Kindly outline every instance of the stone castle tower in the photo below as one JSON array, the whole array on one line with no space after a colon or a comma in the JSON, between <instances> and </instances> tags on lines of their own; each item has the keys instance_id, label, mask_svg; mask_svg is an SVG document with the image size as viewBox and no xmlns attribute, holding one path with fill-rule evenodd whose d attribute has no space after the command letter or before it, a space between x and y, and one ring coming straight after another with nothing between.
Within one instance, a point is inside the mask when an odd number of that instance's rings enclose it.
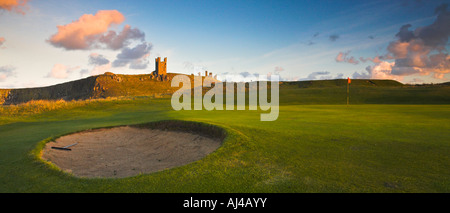
<instances>
[{"instance_id":1,"label":"stone castle tower","mask_svg":"<svg viewBox=\"0 0 450 213\"><path fill-rule=\"evenodd\" d=\"M162 62L160 57L157 57L155 60L155 74L159 76L160 75L166 75L167 73L167 57L164 58L164 62L163 60Z\"/></svg>"}]
</instances>

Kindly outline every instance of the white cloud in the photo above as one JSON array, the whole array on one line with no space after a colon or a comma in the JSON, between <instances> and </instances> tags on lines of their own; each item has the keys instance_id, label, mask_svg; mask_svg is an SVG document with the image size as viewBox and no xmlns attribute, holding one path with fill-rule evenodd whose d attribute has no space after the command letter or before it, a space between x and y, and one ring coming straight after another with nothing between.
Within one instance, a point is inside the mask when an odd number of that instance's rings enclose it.
<instances>
[{"instance_id":1,"label":"white cloud","mask_svg":"<svg viewBox=\"0 0 450 213\"><path fill-rule=\"evenodd\" d=\"M62 64L55 64L50 72L48 73L46 77L50 78L63 79L67 79L71 73L75 70L79 68L79 66L74 67L70 67Z\"/></svg>"},{"instance_id":2,"label":"white cloud","mask_svg":"<svg viewBox=\"0 0 450 213\"><path fill-rule=\"evenodd\" d=\"M8 78L14 76L15 76L16 72L15 74L15 67L11 66L1 66L0 69L0 81L4 81Z\"/></svg>"}]
</instances>

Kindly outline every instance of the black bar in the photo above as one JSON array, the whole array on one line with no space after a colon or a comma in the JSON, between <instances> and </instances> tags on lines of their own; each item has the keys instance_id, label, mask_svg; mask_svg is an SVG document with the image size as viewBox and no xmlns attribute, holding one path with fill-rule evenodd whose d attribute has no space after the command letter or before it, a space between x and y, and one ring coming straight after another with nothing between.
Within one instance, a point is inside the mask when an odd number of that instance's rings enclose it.
<instances>
[{"instance_id":1,"label":"black bar","mask_svg":"<svg viewBox=\"0 0 450 213\"><path fill-rule=\"evenodd\" d=\"M142 208L153 212L157 209L166 210L171 210L192 211L196 212L203 211L209 212L216 211L224 211L243 212L247 211L270 212L281 210L289 210L285 212L310 212L306 210L333 210L335 213L337 209L348 210L360 210L360 212L365 212L369 209L378 211L393 210L398 209L404 211L408 209L416 210L420 208L426 208L430 213L430 210L441 208L448 209L448 204L450 201L450 194L446 193L442 194L419 194L408 193L390 194L375 193L371 194L349 193L338 194L332 193L314 193L310 194L300 193L187 193L176 193L172 194L164 193L77 193L31 193L17 194L13 193L11 194L1 194L0 199L7 205L16 201L24 202L30 205L42 205L46 203L53 208L60 209L57 207L74 209L97 208L104 210L107 209L127 208L129 210L142 210ZM184 207L185 202L192 199L197 200L217 200L214 211L209 207ZM259 198L266 199L264 207L260 206L239 206L235 209L229 202L237 203L235 199L247 201Z\"/></svg>"}]
</instances>

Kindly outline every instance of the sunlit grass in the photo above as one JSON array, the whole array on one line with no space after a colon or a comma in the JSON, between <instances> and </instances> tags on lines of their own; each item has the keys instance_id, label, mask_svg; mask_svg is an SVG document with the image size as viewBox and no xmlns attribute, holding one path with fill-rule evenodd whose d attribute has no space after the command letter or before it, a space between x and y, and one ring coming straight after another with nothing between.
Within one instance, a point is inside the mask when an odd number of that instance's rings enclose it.
<instances>
[{"instance_id":1,"label":"sunlit grass","mask_svg":"<svg viewBox=\"0 0 450 213\"><path fill-rule=\"evenodd\" d=\"M94 103L112 101L123 100L126 98L113 97L109 97L104 99L74 100L70 101L66 101L62 99L58 100L33 100L25 103L14 105L4 105L0 106L0 116L20 116L36 114L54 110L63 109L68 109L76 107L86 106L86 105Z\"/></svg>"},{"instance_id":2,"label":"sunlit grass","mask_svg":"<svg viewBox=\"0 0 450 213\"><path fill-rule=\"evenodd\" d=\"M31 113L15 114L20 116L7 116L8 122L0 126L0 192L7 192L450 192L450 134L450 109L448 105L335 105L281 105L279 118L273 122L259 122L261 111L173 111L168 98L136 97L132 98L73 102L30 103L21 106L43 105L42 110L35 110L36 114ZM223 146L202 160L180 167L155 173L120 179L88 179L72 177L35 159L41 141L52 137L86 129L117 125L136 124L171 119L197 121L212 124L226 130L228 134Z\"/></svg>"},{"instance_id":3,"label":"sunlit grass","mask_svg":"<svg viewBox=\"0 0 450 213\"><path fill-rule=\"evenodd\" d=\"M354 86L351 91L350 107L345 105L345 87L328 85L322 88L300 88L296 85L289 85L280 91L280 107L278 120L271 122L260 122L261 110L227 111L186 110L174 111L170 104L170 97L143 96L139 97L122 97L73 101L32 101L17 105L0 106L0 192L450 192L450 110L449 87L436 88L432 87L414 88L391 87L375 88L364 86ZM228 133L221 148L199 161L173 169L121 179L89 179L72 177L52 166L36 159L45 141L66 134L87 129L119 125L140 124L156 121L173 119L202 122L220 127Z\"/></svg>"}]
</instances>

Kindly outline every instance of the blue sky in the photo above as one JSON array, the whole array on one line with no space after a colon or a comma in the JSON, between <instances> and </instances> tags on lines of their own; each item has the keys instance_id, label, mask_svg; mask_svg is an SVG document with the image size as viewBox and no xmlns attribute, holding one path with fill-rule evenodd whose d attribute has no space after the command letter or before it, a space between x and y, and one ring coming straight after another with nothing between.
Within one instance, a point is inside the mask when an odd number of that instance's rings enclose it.
<instances>
[{"instance_id":1,"label":"blue sky","mask_svg":"<svg viewBox=\"0 0 450 213\"><path fill-rule=\"evenodd\" d=\"M12 88L45 86L74 80L107 71L123 74L149 73L154 70L154 57L168 57L168 72L191 74L206 70L220 75L231 74L279 74L284 80L328 79L337 78L391 78L407 83L450 82L448 43L437 47L425 47L426 51L416 52L409 51L406 59L387 49L399 47L391 43L401 40L396 35L402 26L410 24L409 31L433 25L439 14L434 12L437 7L450 1L406 1L261 1L180 1L83 1L31 0L19 7L22 12L0 8L0 88ZM108 30L120 33L126 24L144 34L145 38L131 41L119 49L91 46L87 48L68 48L49 41L51 37L59 32L57 26L64 26L76 21L86 14L94 15L103 10L117 10L125 19L119 24L110 26ZM125 66L117 66L113 63L126 48L132 49L144 41L147 47L136 64L130 59ZM424 56L426 61L437 56L444 58L439 62L420 65L412 63L399 63L415 55ZM418 35L408 42L416 44L426 40ZM104 59L105 63L95 63L89 58ZM440 19L448 22L448 16L441 15ZM381 61L372 60L377 56L381 56Z\"/></svg>"}]
</instances>

